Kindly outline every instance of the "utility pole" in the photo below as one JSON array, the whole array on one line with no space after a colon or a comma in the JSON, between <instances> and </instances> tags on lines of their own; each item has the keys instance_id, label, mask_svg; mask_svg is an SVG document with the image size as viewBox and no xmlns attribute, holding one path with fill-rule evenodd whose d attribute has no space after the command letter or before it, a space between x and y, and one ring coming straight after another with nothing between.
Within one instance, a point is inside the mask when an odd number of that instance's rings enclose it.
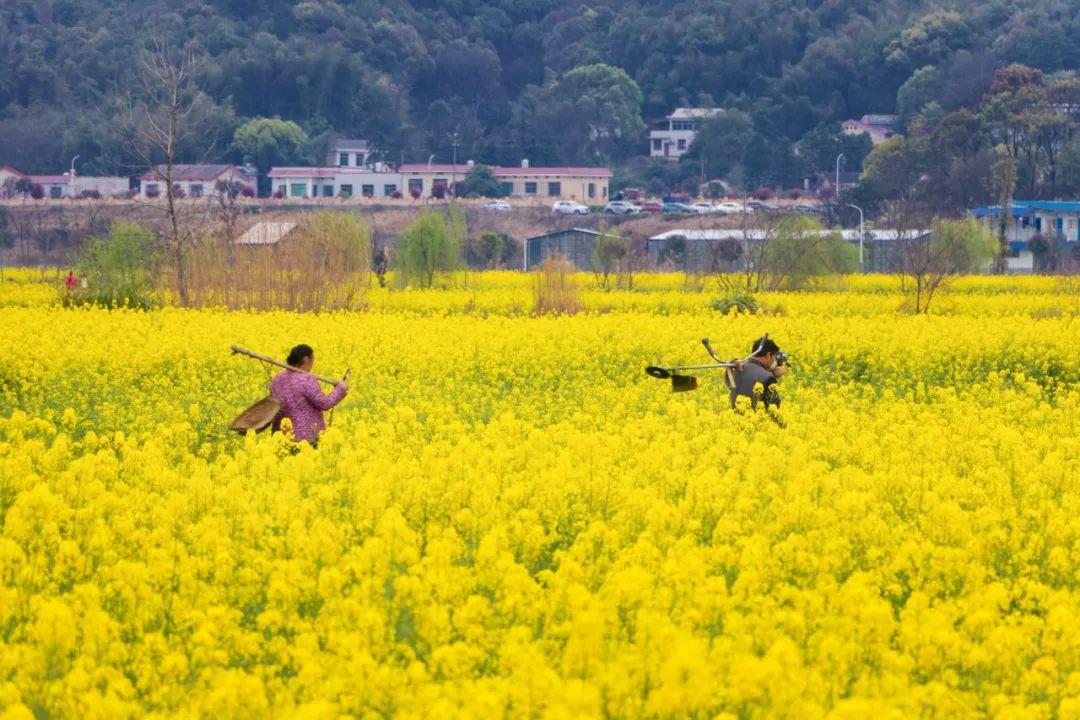
<instances>
[{"instance_id":1,"label":"utility pole","mask_svg":"<svg viewBox=\"0 0 1080 720\"><path fill-rule=\"evenodd\" d=\"M459 135L458 130L455 130L452 137L453 138L452 147L452 172L451 195L451 202L456 198L456 161L457 149L459 145L458 138Z\"/></svg>"},{"instance_id":2,"label":"utility pole","mask_svg":"<svg viewBox=\"0 0 1080 720\"><path fill-rule=\"evenodd\" d=\"M839 205L840 199L840 181L839 177L841 160L844 158L844 153L840 153L836 159L835 185L834 189L835 193L835 200Z\"/></svg>"}]
</instances>

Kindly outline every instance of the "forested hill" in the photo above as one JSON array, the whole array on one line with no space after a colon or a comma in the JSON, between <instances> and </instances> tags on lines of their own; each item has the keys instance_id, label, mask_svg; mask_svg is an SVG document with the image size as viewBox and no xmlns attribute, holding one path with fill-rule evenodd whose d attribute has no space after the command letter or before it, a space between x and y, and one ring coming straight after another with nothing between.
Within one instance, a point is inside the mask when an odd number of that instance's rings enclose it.
<instances>
[{"instance_id":1,"label":"forested hill","mask_svg":"<svg viewBox=\"0 0 1080 720\"><path fill-rule=\"evenodd\" d=\"M869 113L914 113L933 101L944 111L977 104L999 66L1019 62L1051 73L1080 67L1080 3L1070 0L923 2L912 0L593 0L299 0L167 0L9 0L0 7L0 163L38 172L61 170L78 153L83 173L118 172L133 163L118 129L117 99L138 88L140 55L156 32L177 44L196 42L204 58L197 82L216 103L214 127L184 151L193 157L214 139L219 159L240 159L230 144L235 128L248 118L277 116L298 122L311 138L329 130L372 140L388 160L449 159L452 133L458 132L459 156L491 163L615 161L645 152L640 123L661 118L676 105L715 105L744 110L767 146L789 145L821 123ZM897 95L913 75L929 65L937 70L934 83L917 83L918 107L897 107ZM640 89L639 116L605 117L635 103ZM569 76L574 67L610 65L629 76L604 68Z\"/></svg>"}]
</instances>

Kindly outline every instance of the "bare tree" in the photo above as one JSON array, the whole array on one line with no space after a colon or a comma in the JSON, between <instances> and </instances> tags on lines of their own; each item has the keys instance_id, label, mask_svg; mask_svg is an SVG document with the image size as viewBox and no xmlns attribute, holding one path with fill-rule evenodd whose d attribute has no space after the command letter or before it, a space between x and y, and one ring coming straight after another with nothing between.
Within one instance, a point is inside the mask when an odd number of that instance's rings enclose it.
<instances>
[{"instance_id":1,"label":"bare tree","mask_svg":"<svg viewBox=\"0 0 1080 720\"><path fill-rule=\"evenodd\" d=\"M186 141L200 134L210 101L193 83L198 57L192 45L178 51L162 37L154 39L140 62L141 97L126 99L125 120L133 151L145 167L164 184L164 209L167 219L166 248L174 265L176 288L180 304L187 305L189 301L185 254L193 235L182 216L178 188L174 180L174 170L180 149Z\"/></svg>"},{"instance_id":2,"label":"bare tree","mask_svg":"<svg viewBox=\"0 0 1080 720\"><path fill-rule=\"evenodd\" d=\"M899 260L901 264L903 287L906 293L913 296L915 313L927 313L936 292L940 290L949 279L961 273L984 270L997 255L995 238L972 217L962 220L951 220L939 219L933 222L929 231L917 232L910 228L897 238Z\"/></svg>"}]
</instances>

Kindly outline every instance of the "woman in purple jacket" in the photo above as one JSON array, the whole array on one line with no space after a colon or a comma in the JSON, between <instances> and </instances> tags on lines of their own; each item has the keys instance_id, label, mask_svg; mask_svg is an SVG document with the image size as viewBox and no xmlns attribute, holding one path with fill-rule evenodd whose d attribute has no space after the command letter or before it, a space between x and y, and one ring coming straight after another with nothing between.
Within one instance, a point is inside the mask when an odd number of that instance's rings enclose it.
<instances>
[{"instance_id":1,"label":"woman in purple jacket","mask_svg":"<svg viewBox=\"0 0 1080 720\"><path fill-rule=\"evenodd\" d=\"M317 447L318 434L325 428L322 411L331 409L343 399L348 390L348 384L342 379L330 394L324 395L318 381L311 375L284 369L272 379L269 394L281 402L281 409L273 425L273 430L278 432L282 418L290 418L295 442L306 441ZM292 348L286 361L289 365L307 373L312 372L314 361L314 350L304 343Z\"/></svg>"}]
</instances>

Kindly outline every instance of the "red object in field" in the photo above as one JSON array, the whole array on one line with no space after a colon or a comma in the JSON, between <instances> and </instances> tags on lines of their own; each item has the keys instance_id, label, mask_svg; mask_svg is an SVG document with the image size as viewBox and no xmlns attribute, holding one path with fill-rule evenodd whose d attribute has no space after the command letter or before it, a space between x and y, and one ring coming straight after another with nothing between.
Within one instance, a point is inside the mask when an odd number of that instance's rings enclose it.
<instances>
[{"instance_id":1,"label":"red object in field","mask_svg":"<svg viewBox=\"0 0 1080 720\"><path fill-rule=\"evenodd\" d=\"M662 204L658 202L653 201L649 201L640 204L642 211L647 212L656 213L661 212L662 208Z\"/></svg>"},{"instance_id":2,"label":"red object in field","mask_svg":"<svg viewBox=\"0 0 1080 720\"><path fill-rule=\"evenodd\" d=\"M65 282L67 290L72 291L76 288L76 278L73 273L69 271L69 272L65 279Z\"/></svg>"}]
</instances>

